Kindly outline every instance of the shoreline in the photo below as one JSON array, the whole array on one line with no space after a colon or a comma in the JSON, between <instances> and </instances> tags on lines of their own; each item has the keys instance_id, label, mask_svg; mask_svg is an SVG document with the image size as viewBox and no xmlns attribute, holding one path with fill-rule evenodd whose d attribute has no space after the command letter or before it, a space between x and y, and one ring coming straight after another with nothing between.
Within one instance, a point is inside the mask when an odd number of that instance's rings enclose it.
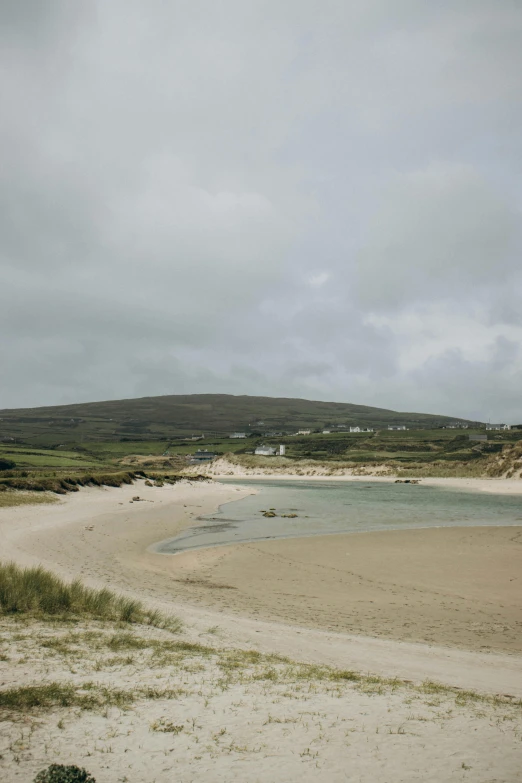
<instances>
[{"instance_id":1,"label":"shoreline","mask_svg":"<svg viewBox=\"0 0 522 783\"><path fill-rule=\"evenodd\" d=\"M434 530L496 530L508 528L522 528L522 522L505 525L457 525L419 526L408 528L378 528L370 530L359 530L345 531L341 533L333 532L324 533L320 532L295 535L273 536L268 536L264 538L247 539L229 543L207 544L200 546L196 546L173 552L163 552L159 550L161 546L175 539L176 537L169 538L150 544L145 551L158 556L175 557L182 556L187 553L200 552L205 552L209 550L246 546L253 544L260 544L269 542L290 541L298 541L312 539L327 539L333 537L348 537L370 535L378 535ZM202 517L199 521L205 521Z\"/></svg>"},{"instance_id":2,"label":"shoreline","mask_svg":"<svg viewBox=\"0 0 522 783\"><path fill-rule=\"evenodd\" d=\"M78 577L91 586L105 586L180 617L185 624L187 637L214 646L249 649L283 655L302 662L318 663L418 681L429 679L449 685L497 693L503 692L522 697L522 656L496 652L477 652L439 644L397 640L317 628L264 617L258 611L248 617L237 605L230 610L213 607L199 601L196 592L226 597L232 601L239 594L220 579L212 583L198 565L194 572L181 567L181 558L163 558L146 551L146 547L162 538L171 537L195 521L196 515L213 512L219 504L247 495L253 488L219 484L178 484L173 487L149 488L138 482L118 489L84 489L51 506L26 506L0 510L0 533L3 542L2 559L15 561L22 565L41 564L68 579ZM138 493L144 500L138 503L128 502ZM222 550L239 550L243 545Z\"/></svg>"},{"instance_id":3,"label":"shoreline","mask_svg":"<svg viewBox=\"0 0 522 783\"><path fill-rule=\"evenodd\" d=\"M496 494L522 494L522 479L458 477L418 477L414 476L400 479L395 475L370 474L356 475L348 473L340 475L335 475L312 473L302 473L298 474L273 472L251 472L238 466L230 466L237 469L229 472L215 473L208 471L203 474L217 481L225 481L231 484L234 480L247 481L272 481L347 482L366 482L370 481L388 483L394 483L398 481L417 481L421 484L481 492L488 492Z\"/></svg>"}]
</instances>

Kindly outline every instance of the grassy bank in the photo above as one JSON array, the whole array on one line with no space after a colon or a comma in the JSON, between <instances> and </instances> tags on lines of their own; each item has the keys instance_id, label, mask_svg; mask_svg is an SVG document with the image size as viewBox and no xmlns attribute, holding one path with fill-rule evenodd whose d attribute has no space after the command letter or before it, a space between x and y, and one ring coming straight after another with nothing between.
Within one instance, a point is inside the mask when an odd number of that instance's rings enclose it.
<instances>
[{"instance_id":1,"label":"grassy bank","mask_svg":"<svg viewBox=\"0 0 522 783\"><path fill-rule=\"evenodd\" d=\"M143 479L155 486L172 485L182 480L186 480L187 476L162 472L137 470L133 471L109 470L97 473L73 473L69 472L60 474L52 473L13 470L3 472L0 476L0 494L15 490L27 492L50 492L61 495L71 492L77 492L81 487L96 486L117 487L133 484L136 479ZM190 481L206 480L206 477L199 475L190 476ZM3 505L13 505L6 501Z\"/></svg>"}]
</instances>

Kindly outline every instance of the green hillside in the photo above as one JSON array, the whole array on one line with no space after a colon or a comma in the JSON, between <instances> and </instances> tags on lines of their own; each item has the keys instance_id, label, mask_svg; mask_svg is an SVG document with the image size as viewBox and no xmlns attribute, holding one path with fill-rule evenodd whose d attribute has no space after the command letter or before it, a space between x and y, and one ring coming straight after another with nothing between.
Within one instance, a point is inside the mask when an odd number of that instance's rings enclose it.
<instances>
[{"instance_id":1,"label":"green hillside","mask_svg":"<svg viewBox=\"0 0 522 783\"><path fill-rule=\"evenodd\" d=\"M300 429L337 429L354 425L379 428L389 425L405 425L411 429L433 429L458 421L451 417L421 413L400 412L360 405L298 399L212 394L178 395L75 404L27 409L13 409L0 411L0 441L9 442L12 437L17 443L46 446L97 441L153 441L201 434L220 435L238 431L262 434L272 431L290 433Z\"/></svg>"}]
</instances>

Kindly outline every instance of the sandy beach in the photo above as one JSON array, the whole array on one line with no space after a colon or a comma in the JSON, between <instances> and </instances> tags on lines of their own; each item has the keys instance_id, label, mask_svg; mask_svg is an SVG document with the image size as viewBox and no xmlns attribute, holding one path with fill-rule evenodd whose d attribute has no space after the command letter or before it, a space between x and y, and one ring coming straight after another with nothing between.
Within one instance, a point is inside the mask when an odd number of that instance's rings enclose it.
<instances>
[{"instance_id":1,"label":"sandy beach","mask_svg":"<svg viewBox=\"0 0 522 783\"><path fill-rule=\"evenodd\" d=\"M174 556L157 555L148 546L176 534L219 505L253 492L252 488L217 483L181 483L173 487L155 488L138 482L130 488L81 490L55 505L0 509L1 557L27 565L40 563L67 578L80 577L91 586L107 585L180 616L195 637L211 626L220 625L222 644L249 646L303 660L416 679L432 678L452 685L522 694L521 660L505 653L520 653L522 548L518 528L480 528L403 531L274 541L197 551ZM139 493L141 502L129 502Z\"/></svg>"},{"instance_id":2,"label":"sandy beach","mask_svg":"<svg viewBox=\"0 0 522 783\"><path fill-rule=\"evenodd\" d=\"M66 707L21 723L7 720L0 731L0 765L13 783L24 783L48 762L81 763L101 781L194 781L345 781L347 768L359 783L374 781L452 783L474 768L477 780L516 783L520 765L521 714L515 700L522 697L521 614L520 587L522 530L518 527L414 530L282 540L195 551L173 556L155 554L148 547L198 522L196 517L255 490L230 484L182 482L172 487L148 487L140 482L118 489L85 489L53 504L0 509L1 557L26 565L40 563L65 577L81 577L89 586L109 586L183 619L182 642L196 643L193 652L169 652L177 639L165 631L140 628L130 633L89 623L78 623L73 629L22 624L14 635L8 618L0 623L0 689L57 680L80 687L115 688L152 694L125 711L114 707L96 715ZM318 668L297 673L283 661L251 658L244 650L285 656L293 661L370 674L354 681L322 679ZM498 702L459 698L469 690L502 696ZM424 682L430 681L459 689L452 692ZM407 682L386 684L391 676Z\"/></svg>"}]
</instances>

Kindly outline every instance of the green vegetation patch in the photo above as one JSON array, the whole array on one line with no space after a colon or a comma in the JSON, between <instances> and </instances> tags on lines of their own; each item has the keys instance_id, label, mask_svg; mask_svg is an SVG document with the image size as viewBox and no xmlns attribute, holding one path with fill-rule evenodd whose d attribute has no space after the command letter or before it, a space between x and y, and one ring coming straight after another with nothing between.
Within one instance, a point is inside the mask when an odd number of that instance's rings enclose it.
<instances>
[{"instance_id":1,"label":"green vegetation patch","mask_svg":"<svg viewBox=\"0 0 522 783\"><path fill-rule=\"evenodd\" d=\"M64 475L48 475L16 471L8 472L8 476L0 478L0 492L4 489L15 489L36 492L53 492L59 494L65 494L72 491L77 491L82 486L105 486L118 487L124 484L132 484L135 479L146 477L142 471L108 471L93 473L79 472L74 475L68 473Z\"/></svg>"},{"instance_id":2,"label":"green vegetation patch","mask_svg":"<svg viewBox=\"0 0 522 783\"><path fill-rule=\"evenodd\" d=\"M0 690L0 715L8 716L39 711L47 711L58 708L77 707L86 711L95 711L112 706L125 709L138 699L168 699L177 698L181 695L182 691L169 688L164 689L147 687L128 690L106 687L91 682L83 683L79 688L69 683L52 682L44 685L32 685L4 690Z\"/></svg>"},{"instance_id":3,"label":"green vegetation patch","mask_svg":"<svg viewBox=\"0 0 522 783\"><path fill-rule=\"evenodd\" d=\"M34 783L95 783L95 778L91 775L86 770L75 765L70 766L52 764L46 770L42 770L34 779Z\"/></svg>"},{"instance_id":4,"label":"green vegetation patch","mask_svg":"<svg viewBox=\"0 0 522 783\"><path fill-rule=\"evenodd\" d=\"M86 710L92 710L107 706L117 706L121 708L128 706L133 699L130 693L115 689L98 687L90 683L85 683L79 688L75 688L72 684L53 682L48 684L27 686L0 691L0 711L11 712L27 712L40 709L45 710L61 707L79 707Z\"/></svg>"},{"instance_id":5,"label":"green vegetation patch","mask_svg":"<svg viewBox=\"0 0 522 783\"><path fill-rule=\"evenodd\" d=\"M157 611L147 609L138 601L120 596L107 589L96 590L86 587L78 580L68 583L41 567L21 568L14 563L0 564L0 614L9 615L31 615L36 617L51 616L56 617L81 616L128 623L140 623L175 631L180 629L180 622L173 618L167 618Z\"/></svg>"},{"instance_id":6,"label":"green vegetation patch","mask_svg":"<svg viewBox=\"0 0 522 783\"><path fill-rule=\"evenodd\" d=\"M50 504L57 502L58 498L56 496L45 493L38 493L22 492L14 490L9 490L5 491L0 491L0 508L5 507L12 507L26 505Z\"/></svg>"}]
</instances>

